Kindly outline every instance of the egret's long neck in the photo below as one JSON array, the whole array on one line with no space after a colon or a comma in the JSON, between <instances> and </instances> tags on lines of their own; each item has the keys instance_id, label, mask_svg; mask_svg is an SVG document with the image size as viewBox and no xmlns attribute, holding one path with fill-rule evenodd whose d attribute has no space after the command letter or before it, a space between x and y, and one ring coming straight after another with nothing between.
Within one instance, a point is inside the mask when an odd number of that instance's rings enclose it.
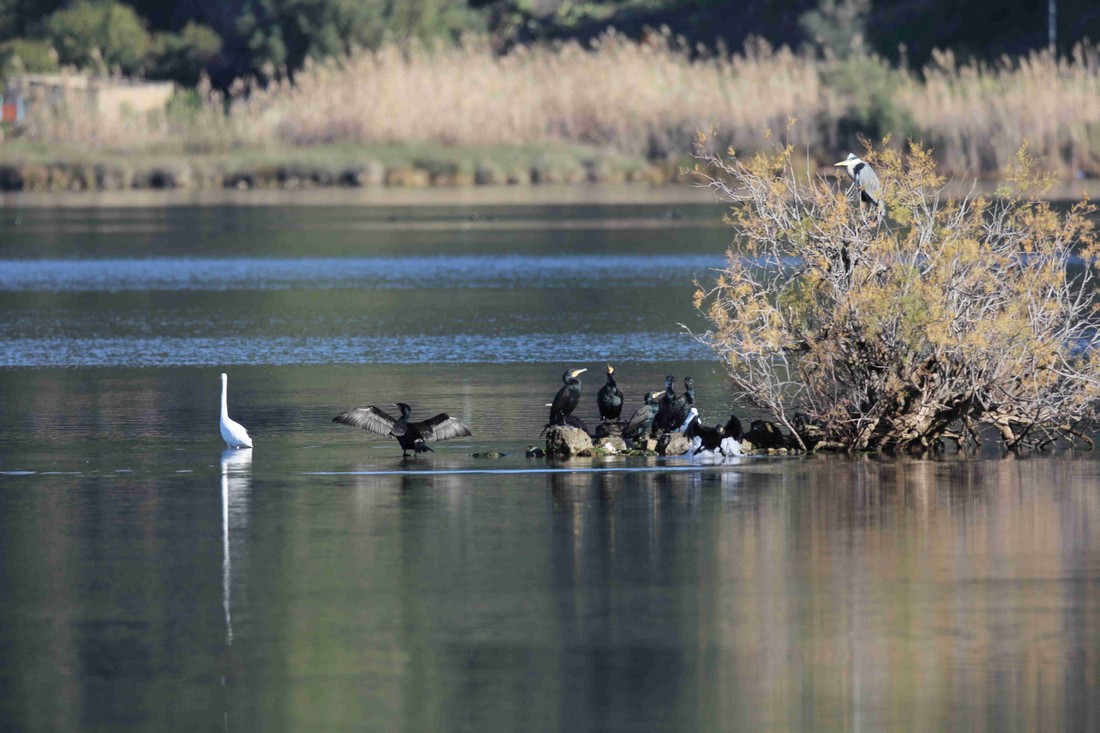
<instances>
[{"instance_id":1,"label":"egret's long neck","mask_svg":"<svg viewBox=\"0 0 1100 733\"><path fill-rule=\"evenodd\" d=\"M222 381L220 415L222 419L228 418L227 409L227 381Z\"/></svg>"}]
</instances>

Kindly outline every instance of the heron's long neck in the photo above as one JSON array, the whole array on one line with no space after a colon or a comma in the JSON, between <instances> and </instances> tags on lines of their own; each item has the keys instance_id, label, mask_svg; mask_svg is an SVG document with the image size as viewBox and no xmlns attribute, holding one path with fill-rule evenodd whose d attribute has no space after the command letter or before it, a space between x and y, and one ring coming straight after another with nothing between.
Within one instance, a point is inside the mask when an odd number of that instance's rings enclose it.
<instances>
[{"instance_id":1,"label":"heron's long neck","mask_svg":"<svg viewBox=\"0 0 1100 733\"><path fill-rule=\"evenodd\" d=\"M222 382L220 415L223 419L227 418L227 382Z\"/></svg>"}]
</instances>

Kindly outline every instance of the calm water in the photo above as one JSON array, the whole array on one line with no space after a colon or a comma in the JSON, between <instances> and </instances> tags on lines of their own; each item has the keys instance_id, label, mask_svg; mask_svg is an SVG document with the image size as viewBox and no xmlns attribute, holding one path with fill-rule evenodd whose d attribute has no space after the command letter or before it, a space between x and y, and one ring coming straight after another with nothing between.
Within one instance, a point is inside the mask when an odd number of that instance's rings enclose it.
<instances>
[{"instance_id":1,"label":"calm water","mask_svg":"<svg viewBox=\"0 0 1100 733\"><path fill-rule=\"evenodd\" d=\"M1100 508L1100 461L1089 455L1017 460L748 459L719 468L648 459L580 460L557 465L525 458L566 365L588 366L586 418L606 360L613 360L631 406L666 373L694 376L706 419L721 420L731 407L722 374L679 324L695 327L690 282L721 263L727 237L715 206L684 199L640 205L582 200L565 203L336 206L255 205L43 207L10 201L0 219L0 730L985 730L1096 729L1100 722ZM473 438L440 444L425 459L402 461L396 445L329 421L346 407L402 399L426 415L444 409L473 425ZM256 438L255 451L225 452L217 433L218 373L228 371L230 411ZM509 454L497 461L470 457L491 447Z\"/></svg>"}]
</instances>

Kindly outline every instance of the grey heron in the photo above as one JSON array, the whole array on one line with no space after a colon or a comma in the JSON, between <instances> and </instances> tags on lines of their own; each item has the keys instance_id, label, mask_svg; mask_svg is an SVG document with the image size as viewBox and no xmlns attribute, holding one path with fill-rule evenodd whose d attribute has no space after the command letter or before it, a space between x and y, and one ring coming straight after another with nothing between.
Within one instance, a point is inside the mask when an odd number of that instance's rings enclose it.
<instances>
[{"instance_id":1,"label":"grey heron","mask_svg":"<svg viewBox=\"0 0 1100 733\"><path fill-rule=\"evenodd\" d=\"M877 175L871 166L855 155L850 153L845 160L834 164L834 167L845 167L849 176L853 180L855 188L859 190L861 200L871 204L877 208L880 219L886 210L882 197L882 185Z\"/></svg>"}]
</instances>

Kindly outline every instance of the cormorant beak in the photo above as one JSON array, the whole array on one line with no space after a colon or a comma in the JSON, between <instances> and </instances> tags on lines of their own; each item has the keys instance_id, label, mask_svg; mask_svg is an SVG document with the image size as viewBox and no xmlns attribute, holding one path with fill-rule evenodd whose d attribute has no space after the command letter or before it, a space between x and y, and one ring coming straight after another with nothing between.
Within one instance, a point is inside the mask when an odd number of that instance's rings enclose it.
<instances>
[{"instance_id":1,"label":"cormorant beak","mask_svg":"<svg viewBox=\"0 0 1100 733\"><path fill-rule=\"evenodd\" d=\"M576 377L588 370L585 368L577 370L573 370L571 373L572 377Z\"/></svg>"},{"instance_id":2,"label":"cormorant beak","mask_svg":"<svg viewBox=\"0 0 1100 733\"><path fill-rule=\"evenodd\" d=\"M612 374L614 373L614 369L612 365L608 364L607 366L607 370L608 374Z\"/></svg>"},{"instance_id":3,"label":"cormorant beak","mask_svg":"<svg viewBox=\"0 0 1100 733\"><path fill-rule=\"evenodd\" d=\"M661 397L667 392L663 390L662 391L654 393L654 399L656 399Z\"/></svg>"}]
</instances>

